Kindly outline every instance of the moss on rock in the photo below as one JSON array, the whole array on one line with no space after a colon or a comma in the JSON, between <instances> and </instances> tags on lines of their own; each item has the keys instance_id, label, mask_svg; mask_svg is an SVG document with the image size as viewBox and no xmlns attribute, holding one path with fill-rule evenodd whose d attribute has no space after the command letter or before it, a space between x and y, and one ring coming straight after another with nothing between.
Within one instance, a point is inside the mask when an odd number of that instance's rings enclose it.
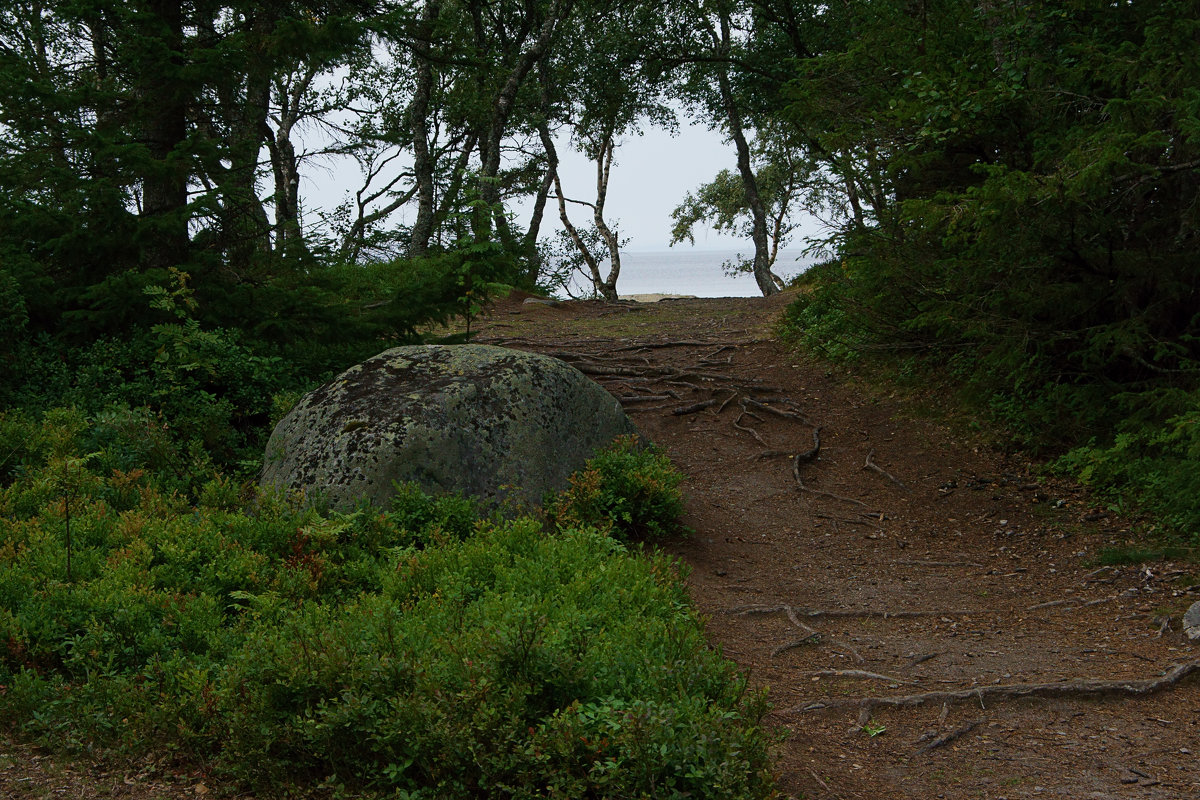
<instances>
[{"instance_id":1,"label":"moss on rock","mask_svg":"<svg viewBox=\"0 0 1200 800\"><path fill-rule=\"evenodd\" d=\"M349 507L364 499L385 506L396 482L414 482L432 493L459 491L485 499L511 497L538 504L545 492L565 488L568 479L599 447L636 430L611 394L558 359L504 348L478 345L396 347L352 368L310 393L276 426L266 449L262 482L265 487L319 494L335 507Z\"/></svg>"}]
</instances>

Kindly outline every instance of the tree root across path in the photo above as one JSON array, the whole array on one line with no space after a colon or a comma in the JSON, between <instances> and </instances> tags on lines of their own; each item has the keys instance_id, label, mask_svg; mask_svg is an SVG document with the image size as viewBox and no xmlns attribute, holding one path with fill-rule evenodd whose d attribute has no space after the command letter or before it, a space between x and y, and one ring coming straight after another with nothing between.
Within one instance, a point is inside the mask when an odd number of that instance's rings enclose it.
<instances>
[{"instance_id":1,"label":"tree root across path","mask_svg":"<svg viewBox=\"0 0 1200 800\"><path fill-rule=\"evenodd\" d=\"M772 613L783 611L792 619L796 617L819 618L865 618L898 619L950 616L968 616L985 615L987 611L977 610L914 610L886 611L866 609L848 609L826 610L798 608L788 605L767 606L763 605L739 606L727 612L737 615L756 613Z\"/></svg>"},{"instance_id":2,"label":"tree root across path","mask_svg":"<svg viewBox=\"0 0 1200 800\"><path fill-rule=\"evenodd\" d=\"M739 413L729 422L735 430L752 438L762 449L757 458L789 457L794 485L802 493L868 509L864 501L807 485L801 475L802 468L818 460L822 449L821 428L806 415L803 409L780 388L766 385L759 379L738 377L711 369L717 354L743 346L757 344L757 340L732 343L697 340L634 342L618 347L582 352L569 349L584 342L538 342L522 339L508 339L502 343L533 348L563 360L603 384L633 413L668 412L675 417L705 412L719 418L735 400ZM764 414L812 429L812 446L805 449L773 447L751 421L764 422ZM639 354L670 347L713 347L717 348L684 367L654 364ZM875 463L873 450L867 454L863 468L881 475L903 491L907 489L899 479ZM677 387L702 396L685 399L667 387ZM721 365L731 365L734 358L730 355Z\"/></svg>"},{"instance_id":3,"label":"tree root across path","mask_svg":"<svg viewBox=\"0 0 1200 800\"><path fill-rule=\"evenodd\" d=\"M947 704L966 701L978 701L983 707L985 699L1015 699L1027 697L1052 698L1119 696L1126 697L1137 697L1149 695L1175 686L1188 677L1200 670L1200 660L1175 665L1160 677L1140 680L1099 680L1082 678L1065 682L1047 683L996 684L949 691L933 691L924 693L898 696L873 696L854 698L824 698L803 703L777 713L788 714L826 709L858 708L868 711L882 707L910 707L936 702Z\"/></svg>"}]
</instances>

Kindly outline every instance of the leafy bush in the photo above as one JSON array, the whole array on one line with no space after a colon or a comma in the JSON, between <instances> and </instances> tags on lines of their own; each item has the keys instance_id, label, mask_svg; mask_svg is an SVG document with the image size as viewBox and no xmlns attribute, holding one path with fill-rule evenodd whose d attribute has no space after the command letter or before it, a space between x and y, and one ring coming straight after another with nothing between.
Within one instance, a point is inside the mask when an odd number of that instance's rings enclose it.
<instances>
[{"instance_id":1,"label":"leafy bush","mask_svg":"<svg viewBox=\"0 0 1200 800\"><path fill-rule=\"evenodd\" d=\"M1125 507L1130 499L1151 513L1170 530L1200 545L1200 392L1161 392L1121 398L1125 403L1136 403L1141 413L1126 407L1127 416L1110 441L1096 441L1073 449L1055 462L1058 472L1074 475L1110 500L1115 510L1129 510Z\"/></svg>"},{"instance_id":2,"label":"leafy bush","mask_svg":"<svg viewBox=\"0 0 1200 800\"><path fill-rule=\"evenodd\" d=\"M225 755L255 780L275 784L300 774L357 789L397 792L409 797L745 797L764 796L768 789L763 734L747 725L762 713L761 698L744 696L745 682L705 646L681 586L667 561L631 558L610 539L588 530L547 537L533 520L486 527L468 541L411 555L398 554L382 591L341 606L317 605L278 624L273 619L255 628L225 678L230 690L220 729L230 733Z\"/></svg>"},{"instance_id":3,"label":"leafy bush","mask_svg":"<svg viewBox=\"0 0 1200 800\"><path fill-rule=\"evenodd\" d=\"M204 482L193 505L152 468L121 469L156 457L130 450L118 431L140 431L153 418L119 415L91 424L79 411L58 411L39 420L23 415L0 415L0 454L11 454L0 498L0 724L50 744L201 761L220 779L266 792L325 789L387 797L680 797L760 798L772 796L763 697L706 643L675 563L665 557L630 553L623 543L590 526L578 504L562 503L574 515L570 529L552 533L532 518L480 520L471 501L458 497L431 498L404 486L390 508L323 514L218 475ZM618 475L637 491L657 483L655 500L618 508L650 508L661 521L678 477L661 456L635 447L631 440L595 460L595 474Z\"/></svg>"},{"instance_id":4,"label":"leafy bush","mask_svg":"<svg viewBox=\"0 0 1200 800\"><path fill-rule=\"evenodd\" d=\"M585 468L571 477L568 489L546 505L548 518L561 527L596 526L623 540L648 540L674 534L684 530L678 520L684 508L678 487L683 478L657 446L642 443L635 435L616 439L613 445L586 462Z\"/></svg>"}]
</instances>

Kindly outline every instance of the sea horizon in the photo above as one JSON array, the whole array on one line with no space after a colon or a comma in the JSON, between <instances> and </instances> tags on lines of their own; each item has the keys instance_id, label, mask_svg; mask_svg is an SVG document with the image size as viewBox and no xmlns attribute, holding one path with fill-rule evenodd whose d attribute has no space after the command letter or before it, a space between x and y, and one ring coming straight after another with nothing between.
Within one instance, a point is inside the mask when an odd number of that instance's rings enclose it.
<instances>
[{"instance_id":1,"label":"sea horizon","mask_svg":"<svg viewBox=\"0 0 1200 800\"><path fill-rule=\"evenodd\" d=\"M723 265L740 257L749 258L753 256L753 246L704 250L692 248L680 249L644 249L623 251L621 255L622 268L616 286L619 296L654 294L689 295L699 297L747 297L762 294L752 275L744 273L731 276L724 274ZM774 272L786 281L800 273L817 261L798 248L779 250ZM575 282L573 292L580 295L580 284Z\"/></svg>"}]
</instances>

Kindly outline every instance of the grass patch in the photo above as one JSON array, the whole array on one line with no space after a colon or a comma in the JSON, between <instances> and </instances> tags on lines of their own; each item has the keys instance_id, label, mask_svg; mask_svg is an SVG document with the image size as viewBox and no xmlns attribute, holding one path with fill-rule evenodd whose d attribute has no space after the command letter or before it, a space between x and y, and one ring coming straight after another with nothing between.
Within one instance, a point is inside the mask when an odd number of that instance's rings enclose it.
<instances>
[{"instance_id":1,"label":"grass patch","mask_svg":"<svg viewBox=\"0 0 1200 800\"><path fill-rule=\"evenodd\" d=\"M1178 545L1149 546L1143 545L1109 546L1100 550L1094 563L1098 566L1110 566L1133 565L1170 560L1181 560L1196 561L1197 553L1195 548Z\"/></svg>"}]
</instances>

